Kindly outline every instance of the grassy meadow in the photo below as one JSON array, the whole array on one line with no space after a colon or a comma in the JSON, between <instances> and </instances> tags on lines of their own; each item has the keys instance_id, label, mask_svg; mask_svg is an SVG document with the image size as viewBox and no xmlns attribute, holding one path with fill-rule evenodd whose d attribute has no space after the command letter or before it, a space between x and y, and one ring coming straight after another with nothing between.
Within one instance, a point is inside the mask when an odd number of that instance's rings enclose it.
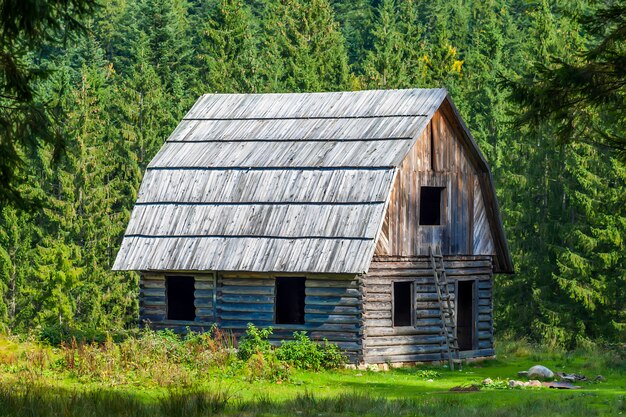
<instances>
[{"instance_id":1,"label":"grassy meadow","mask_svg":"<svg viewBox=\"0 0 626 417\"><path fill-rule=\"evenodd\" d=\"M618 349L590 349L572 352L549 350L521 341L501 341L497 346L498 359L464 365L462 370L451 371L441 366L418 366L378 372L370 370L333 369L316 371L303 369L302 363L277 361L272 352L253 354L243 361L234 351L231 338L223 334L193 335L182 340L173 334L145 331L118 341L108 338L98 343L80 343L73 341L52 346L33 340L20 340L16 337L0 336L0 416L194 416L217 415L266 416L316 416L335 415L370 416L396 415L419 416L518 416L539 415L564 416L611 416L626 415L626 354ZM582 374L592 379L601 374L606 380L582 382L580 390L557 390L545 388L508 388L506 380L536 364L542 364L555 371ZM480 390L465 392L450 391L456 387L466 388L479 385ZM491 378L495 382L487 387L480 386L484 378ZM291 352L302 349L302 345L296 345Z\"/></svg>"}]
</instances>

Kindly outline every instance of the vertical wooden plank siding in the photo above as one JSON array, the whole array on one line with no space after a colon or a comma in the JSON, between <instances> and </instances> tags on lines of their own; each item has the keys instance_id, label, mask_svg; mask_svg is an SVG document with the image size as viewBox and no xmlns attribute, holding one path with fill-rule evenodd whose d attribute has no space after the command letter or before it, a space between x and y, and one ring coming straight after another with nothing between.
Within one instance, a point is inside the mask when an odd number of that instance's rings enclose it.
<instances>
[{"instance_id":1,"label":"vertical wooden plank siding","mask_svg":"<svg viewBox=\"0 0 626 417\"><path fill-rule=\"evenodd\" d=\"M472 241L474 254L490 254L495 252L493 240L491 233L491 229L488 218L478 178L474 178L474 189L473 222L473 232Z\"/></svg>"},{"instance_id":2,"label":"vertical wooden plank siding","mask_svg":"<svg viewBox=\"0 0 626 417\"><path fill-rule=\"evenodd\" d=\"M363 360L368 363L434 361L443 359L444 341L441 332L440 308L436 293L435 284L428 258L424 257L403 258L399 257L376 257L371 265L368 273L363 278L363 327ZM464 280L474 280L476 291L475 304L476 318L474 340L475 350L462 352L462 357L473 357L490 356L494 355L492 332L493 319L492 310L492 258L488 256L447 256L444 261L450 282L449 288L454 304L455 300L455 281ZM393 281L413 281L415 288L415 320L413 326L393 327L393 306L392 293Z\"/></svg>"},{"instance_id":3,"label":"vertical wooden plank siding","mask_svg":"<svg viewBox=\"0 0 626 417\"><path fill-rule=\"evenodd\" d=\"M420 256L427 255L430 246L439 245L445 255L493 255L495 251L482 194L477 178L479 174L470 159L468 151L460 140L461 134L449 121L445 113L439 110L434 115L430 123L405 158L398 172L381 232L376 248L375 254L379 256ZM437 226L419 226L420 188L423 186L444 187L443 200L442 224Z\"/></svg>"}]
</instances>

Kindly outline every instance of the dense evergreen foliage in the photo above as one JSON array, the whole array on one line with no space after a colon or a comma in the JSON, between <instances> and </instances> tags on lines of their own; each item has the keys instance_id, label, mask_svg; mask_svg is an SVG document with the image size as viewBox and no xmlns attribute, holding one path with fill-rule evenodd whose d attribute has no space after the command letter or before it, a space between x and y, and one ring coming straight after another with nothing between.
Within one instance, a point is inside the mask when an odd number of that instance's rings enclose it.
<instances>
[{"instance_id":1,"label":"dense evergreen foliage","mask_svg":"<svg viewBox=\"0 0 626 417\"><path fill-rule=\"evenodd\" d=\"M0 212L0 324L15 331L61 324L83 328L108 328L134 325L137 315L137 274L110 272L146 165L196 98L203 92L327 91L347 89L431 87L447 87L491 165L517 275L496 277L496 329L569 346L599 339L614 340L626 338L626 167L611 151L584 141L558 145L556 140L573 125L581 136L593 131L614 138L624 137L623 84L613 83L613 93L603 102L595 93L578 108L555 114L568 120L539 118L518 128L514 123L534 102L522 99L523 87L556 88L566 98L587 97L579 89L574 96L565 93L580 84L552 78L542 83L537 68L555 69L561 77L565 68L583 68L592 58L623 71L624 38L604 44L597 24L571 16L595 16L596 3L507 0L466 1L432 0L254 0L129 0L106 2L93 13L76 13L84 29L60 43L58 31L73 28L69 23L44 22L55 37L26 47L28 33L3 31L3 53L12 52L22 67L36 72L27 81L28 103L17 112L8 111L16 99L5 95L20 92L4 65L0 103L1 152L0 167L3 197L18 194L26 201L39 203L33 211L5 203ZM610 35L620 22L605 28Z\"/></svg>"}]
</instances>

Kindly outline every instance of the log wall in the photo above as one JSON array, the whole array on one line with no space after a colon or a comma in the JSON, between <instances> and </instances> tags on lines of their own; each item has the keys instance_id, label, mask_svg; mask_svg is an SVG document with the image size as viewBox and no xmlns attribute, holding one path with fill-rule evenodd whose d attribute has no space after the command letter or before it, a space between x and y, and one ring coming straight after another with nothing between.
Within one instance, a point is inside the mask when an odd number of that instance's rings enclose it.
<instances>
[{"instance_id":1,"label":"log wall","mask_svg":"<svg viewBox=\"0 0 626 417\"><path fill-rule=\"evenodd\" d=\"M204 275L190 274L196 278L195 300L196 310L196 322L167 321L165 285L165 275L151 274L143 274L141 280L140 317L141 321L149 320L152 327L157 329L170 328L180 332L185 332L187 327L195 331L208 330L214 322L222 329L231 331L237 338L244 333L249 322L260 328L273 327L271 342L276 345L282 340L290 340L294 331L306 331L310 338L320 340L325 339L336 344L347 353L352 361L359 360L361 352L362 322L362 282L359 277L352 275L305 275L305 324L299 325L275 324L275 276L270 274L252 273L218 273L216 277L216 287L214 292L212 274ZM175 275L190 275L181 273Z\"/></svg>"},{"instance_id":2,"label":"log wall","mask_svg":"<svg viewBox=\"0 0 626 417\"><path fill-rule=\"evenodd\" d=\"M141 319L150 321L155 329L169 328L183 333L188 327L196 331L208 330L213 323L239 337L244 333L249 322L260 328L271 327L275 330L271 340L276 346L282 340L290 340L294 331L306 331L311 338L320 340L324 338L338 345L347 352L351 361L363 361L367 363L436 361L444 359L444 339L442 335L438 301L428 257L376 257L366 276L344 275L307 275L305 283L305 325L275 324L275 277L269 274L237 273L220 273L215 276L216 288L212 274L195 275L196 320L192 322L168 321L166 309L165 274L143 274L141 281ZM492 258L488 256L448 256L444 259L454 303L457 280L474 280L474 345L472 350L462 352L461 357L493 356L492 273ZM414 322L412 326L392 327L392 287L394 281L410 281L414 283Z\"/></svg>"},{"instance_id":3,"label":"log wall","mask_svg":"<svg viewBox=\"0 0 626 417\"><path fill-rule=\"evenodd\" d=\"M214 274L199 274L177 273L170 275L193 276L195 283L194 300L196 319L192 321L168 320L167 315L166 288L166 274L143 273L140 279L140 324L147 324L156 329L170 328L176 331L183 332L188 327L198 331L209 330L211 325L215 322L214 289Z\"/></svg>"},{"instance_id":4,"label":"log wall","mask_svg":"<svg viewBox=\"0 0 626 417\"><path fill-rule=\"evenodd\" d=\"M369 363L432 361L442 360L445 346L433 273L427 258L415 258L388 257L374 259L367 275L363 277L364 292L363 313L364 319L363 360ZM492 278L492 258L487 256L450 256L445 258L445 262L448 278L451 283L449 287L453 301L456 290L456 280L475 280L474 303L474 349L462 352L461 357L493 356ZM414 326L393 327L392 317L393 311L392 288L394 281L410 281L414 283L414 305L415 311Z\"/></svg>"}]
</instances>

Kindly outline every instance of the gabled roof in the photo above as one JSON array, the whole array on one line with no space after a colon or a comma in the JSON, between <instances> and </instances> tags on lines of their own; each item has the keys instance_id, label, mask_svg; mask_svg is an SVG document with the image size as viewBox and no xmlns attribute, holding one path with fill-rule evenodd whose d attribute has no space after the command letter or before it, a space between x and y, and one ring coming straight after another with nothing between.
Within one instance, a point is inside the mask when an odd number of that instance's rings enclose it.
<instances>
[{"instance_id":1,"label":"gabled roof","mask_svg":"<svg viewBox=\"0 0 626 417\"><path fill-rule=\"evenodd\" d=\"M368 270L397 168L448 94L443 88L405 90L288 94L212 94L202 96L184 118L149 165L140 189L138 199L113 269L183 271L210 270L234 271L333 273L362 273Z\"/></svg>"}]
</instances>

